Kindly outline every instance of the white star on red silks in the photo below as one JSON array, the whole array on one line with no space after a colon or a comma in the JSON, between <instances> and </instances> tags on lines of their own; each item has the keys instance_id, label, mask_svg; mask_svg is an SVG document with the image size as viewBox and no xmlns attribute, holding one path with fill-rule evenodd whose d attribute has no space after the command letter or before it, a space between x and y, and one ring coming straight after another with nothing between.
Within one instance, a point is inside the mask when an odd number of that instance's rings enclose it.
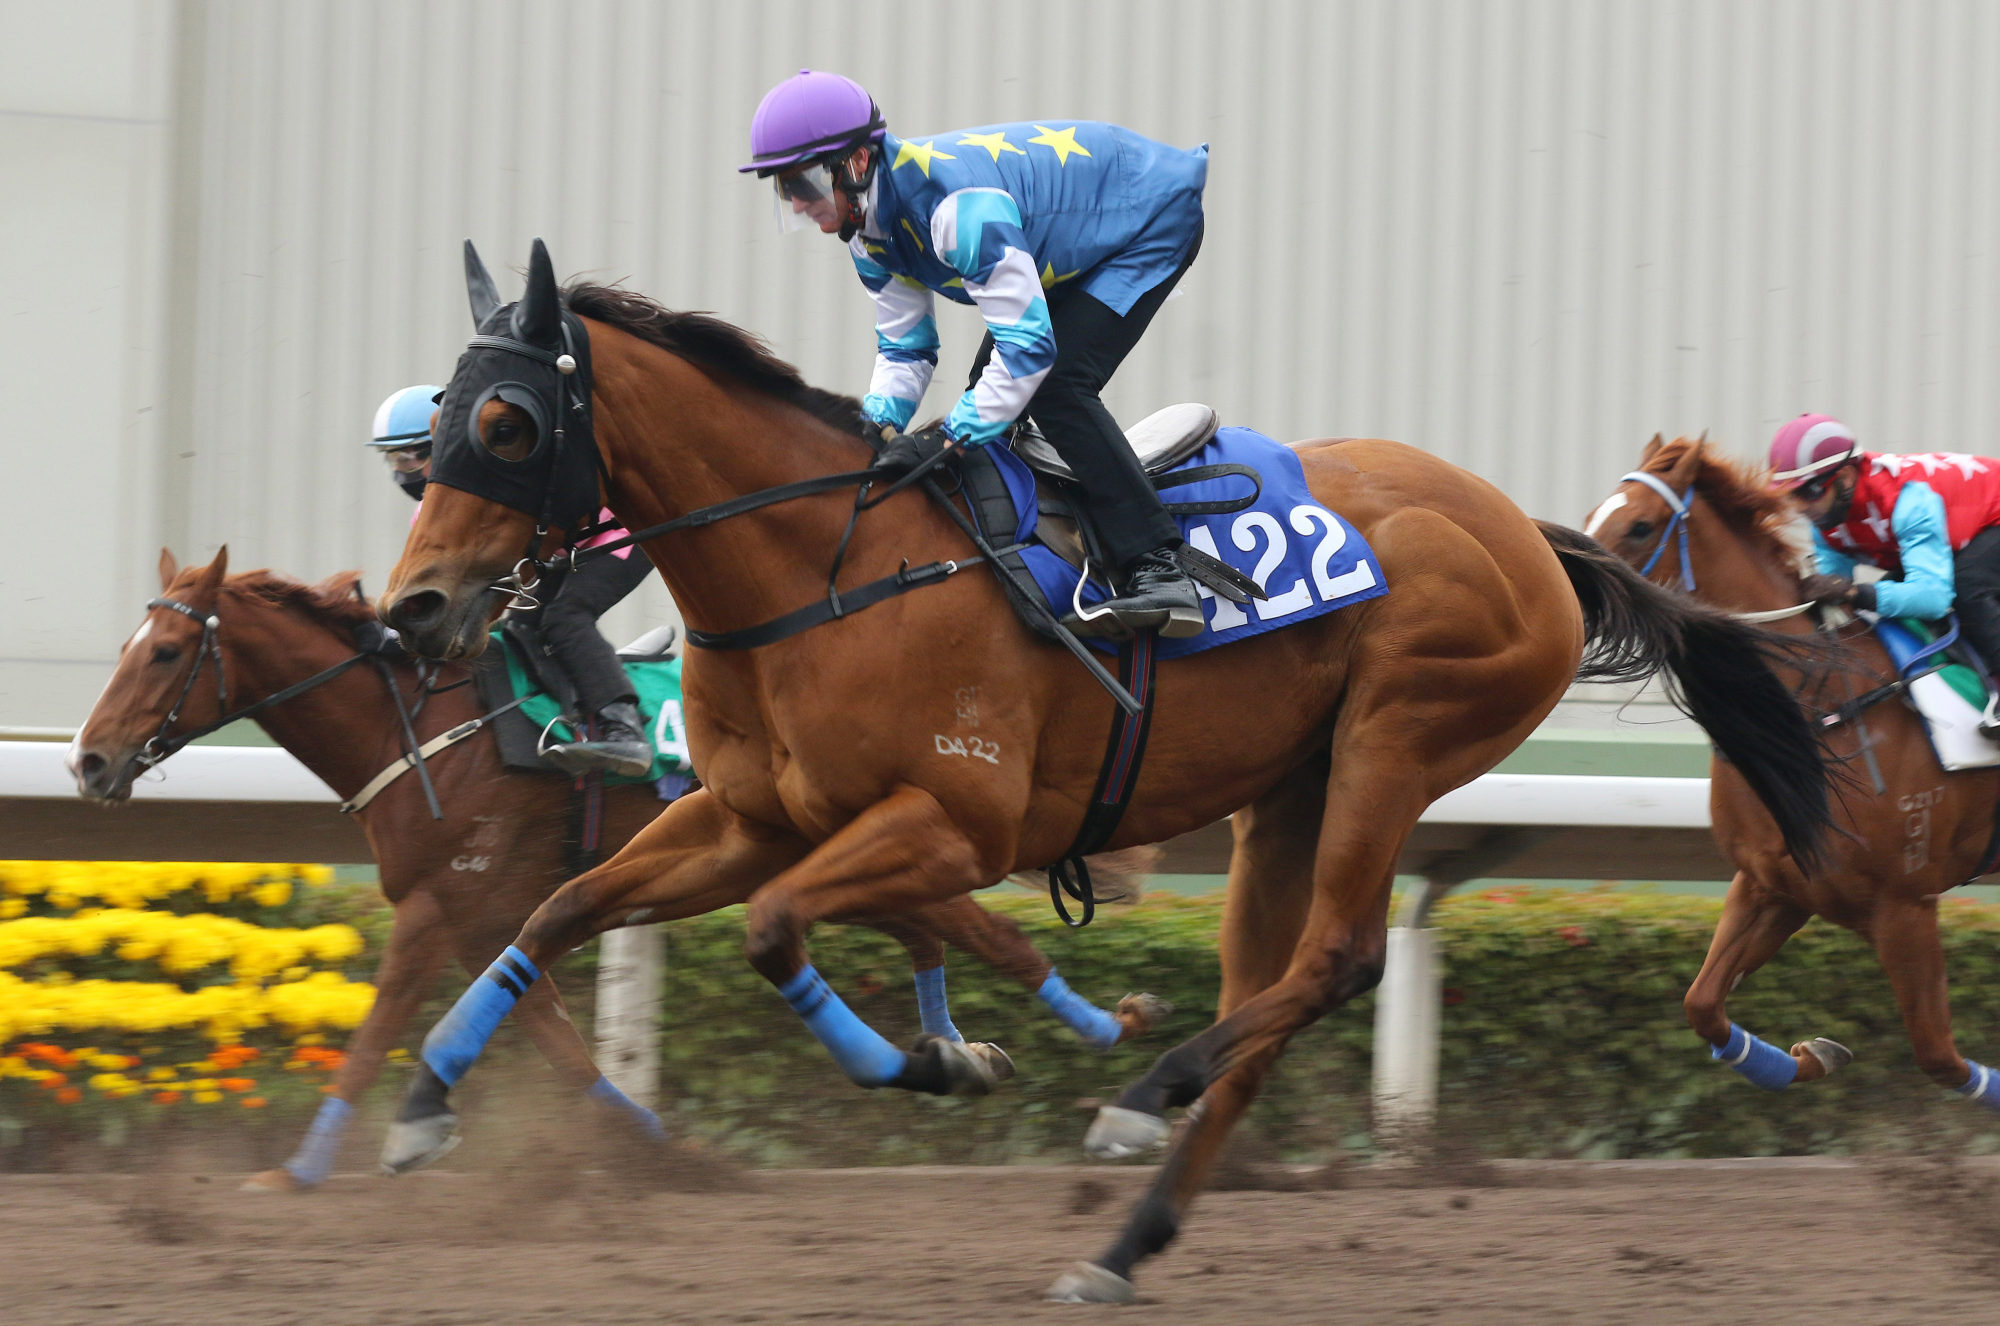
<instances>
[{"instance_id":1,"label":"white star on red silks","mask_svg":"<svg viewBox=\"0 0 2000 1326\"><path fill-rule=\"evenodd\" d=\"M1945 468L1949 462L1949 457L1937 453L1919 453L1906 458L1911 461L1922 466L1926 477L1935 475L1941 468Z\"/></svg>"},{"instance_id":2,"label":"white star on red silks","mask_svg":"<svg viewBox=\"0 0 2000 1326\"><path fill-rule=\"evenodd\" d=\"M1878 471L1886 472L1893 476L1899 476L1901 468L1911 462L1909 457L1892 454L1882 454L1874 457L1874 463Z\"/></svg>"},{"instance_id":3,"label":"white star on red silks","mask_svg":"<svg viewBox=\"0 0 2000 1326\"><path fill-rule=\"evenodd\" d=\"M1872 501L1868 507L1868 514L1863 521L1881 542L1887 543L1891 541L1891 521L1881 515L1876 505Z\"/></svg>"},{"instance_id":4,"label":"white star on red silks","mask_svg":"<svg viewBox=\"0 0 2000 1326\"><path fill-rule=\"evenodd\" d=\"M1943 461L1958 469L1964 478L1969 479L1975 475L1988 472L1985 459L1958 453L1946 453L1943 457Z\"/></svg>"},{"instance_id":5,"label":"white star on red silks","mask_svg":"<svg viewBox=\"0 0 2000 1326\"><path fill-rule=\"evenodd\" d=\"M1843 526L1834 529L1825 535L1829 542L1851 549L1857 545L1852 533Z\"/></svg>"}]
</instances>

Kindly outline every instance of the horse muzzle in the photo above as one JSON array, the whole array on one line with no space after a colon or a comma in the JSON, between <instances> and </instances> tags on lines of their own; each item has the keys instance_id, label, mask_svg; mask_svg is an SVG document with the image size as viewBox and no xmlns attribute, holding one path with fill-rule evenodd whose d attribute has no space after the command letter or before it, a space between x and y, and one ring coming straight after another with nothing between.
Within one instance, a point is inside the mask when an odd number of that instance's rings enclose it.
<instances>
[{"instance_id":1,"label":"horse muzzle","mask_svg":"<svg viewBox=\"0 0 2000 1326\"><path fill-rule=\"evenodd\" d=\"M476 658L485 648L491 623L498 617L501 605L483 584L450 591L434 587L417 587L387 596L378 608L381 619L397 631L405 647L424 658L447 661Z\"/></svg>"},{"instance_id":2,"label":"horse muzzle","mask_svg":"<svg viewBox=\"0 0 2000 1326\"><path fill-rule=\"evenodd\" d=\"M106 805L124 802L130 798L134 781L139 771L138 748L107 753L99 749L73 746L64 763L74 778L79 797Z\"/></svg>"}]
</instances>

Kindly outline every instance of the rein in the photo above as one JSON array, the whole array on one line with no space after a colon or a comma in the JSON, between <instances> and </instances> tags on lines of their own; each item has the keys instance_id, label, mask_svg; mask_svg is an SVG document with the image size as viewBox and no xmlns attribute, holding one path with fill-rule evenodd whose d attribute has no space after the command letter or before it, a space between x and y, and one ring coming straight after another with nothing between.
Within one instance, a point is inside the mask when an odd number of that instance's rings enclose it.
<instances>
[{"instance_id":1,"label":"rein","mask_svg":"<svg viewBox=\"0 0 2000 1326\"><path fill-rule=\"evenodd\" d=\"M1692 483L1685 494L1677 493L1657 476L1644 472L1632 472L1622 476L1620 482L1638 482L1651 489L1665 501L1673 513L1651 555L1640 569L1640 575L1649 576L1662 559L1669 542L1677 537L1679 545L1680 576L1673 588L1692 595L1698 588L1691 564L1688 523L1691 512ZM1778 609L1730 614L1736 620L1756 624L1787 619L1810 611L1816 605L1809 601Z\"/></svg>"}]
</instances>

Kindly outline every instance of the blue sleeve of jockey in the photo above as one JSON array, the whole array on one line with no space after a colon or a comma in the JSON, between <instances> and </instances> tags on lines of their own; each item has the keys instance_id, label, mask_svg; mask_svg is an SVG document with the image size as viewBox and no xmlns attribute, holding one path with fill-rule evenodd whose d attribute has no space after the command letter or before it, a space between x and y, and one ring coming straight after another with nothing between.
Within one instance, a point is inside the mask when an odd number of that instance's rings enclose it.
<instances>
[{"instance_id":1,"label":"blue sleeve of jockey","mask_svg":"<svg viewBox=\"0 0 2000 1326\"><path fill-rule=\"evenodd\" d=\"M1020 416L1054 362L1056 348L1047 305L1016 200L1003 189L981 187L958 190L946 196L931 217L932 242L938 257L961 276L967 294L979 309L996 348L979 380L961 397L946 419L946 431L954 438L976 445L992 441Z\"/></svg>"},{"instance_id":2,"label":"blue sleeve of jockey","mask_svg":"<svg viewBox=\"0 0 2000 1326\"><path fill-rule=\"evenodd\" d=\"M862 401L863 412L872 420L906 429L923 399L938 358L939 343L932 293L921 285L890 272L876 260L863 236L855 235L849 249L859 277L874 299L876 310L877 357L867 396Z\"/></svg>"},{"instance_id":3,"label":"blue sleeve of jockey","mask_svg":"<svg viewBox=\"0 0 2000 1326\"><path fill-rule=\"evenodd\" d=\"M1821 574L1835 575L1851 579L1857 562L1856 558L1832 547L1820 530L1815 525L1811 531L1817 571Z\"/></svg>"},{"instance_id":4,"label":"blue sleeve of jockey","mask_svg":"<svg viewBox=\"0 0 2000 1326\"><path fill-rule=\"evenodd\" d=\"M1877 608L1883 615L1931 620L1941 618L1951 610L1955 589L1954 566L1944 502L1927 484L1917 481L1906 484L1892 512L1891 526L1896 536L1903 573L1899 580L1884 579L1876 585Z\"/></svg>"}]
</instances>

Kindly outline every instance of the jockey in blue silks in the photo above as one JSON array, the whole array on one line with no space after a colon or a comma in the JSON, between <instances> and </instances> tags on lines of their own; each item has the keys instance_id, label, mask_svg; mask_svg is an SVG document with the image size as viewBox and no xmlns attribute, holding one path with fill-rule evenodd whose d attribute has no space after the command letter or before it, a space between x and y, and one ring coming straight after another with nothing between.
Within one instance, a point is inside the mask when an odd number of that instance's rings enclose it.
<instances>
[{"instance_id":1,"label":"jockey in blue silks","mask_svg":"<svg viewBox=\"0 0 2000 1326\"><path fill-rule=\"evenodd\" d=\"M1103 606L1120 627L1178 637L1197 635L1205 626L1197 591L1173 554L1182 538L1099 394L1196 256L1202 239L1207 148L1173 149L1115 125L1071 120L996 125L908 139L893 136L868 92L837 74L803 71L766 94L752 122L752 161L739 169L775 179L782 227L815 226L846 241L861 281L875 300L878 358L863 412L888 438L877 465L907 470L925 453L921 444L904 438L938 361L934 295L978 308L988 328L966 389L942 423L948 445L982 446L1002 437L1021 416L1031 417L1074 472L1092 507L1116 595Z\"/></svg>"}]
</instances>

